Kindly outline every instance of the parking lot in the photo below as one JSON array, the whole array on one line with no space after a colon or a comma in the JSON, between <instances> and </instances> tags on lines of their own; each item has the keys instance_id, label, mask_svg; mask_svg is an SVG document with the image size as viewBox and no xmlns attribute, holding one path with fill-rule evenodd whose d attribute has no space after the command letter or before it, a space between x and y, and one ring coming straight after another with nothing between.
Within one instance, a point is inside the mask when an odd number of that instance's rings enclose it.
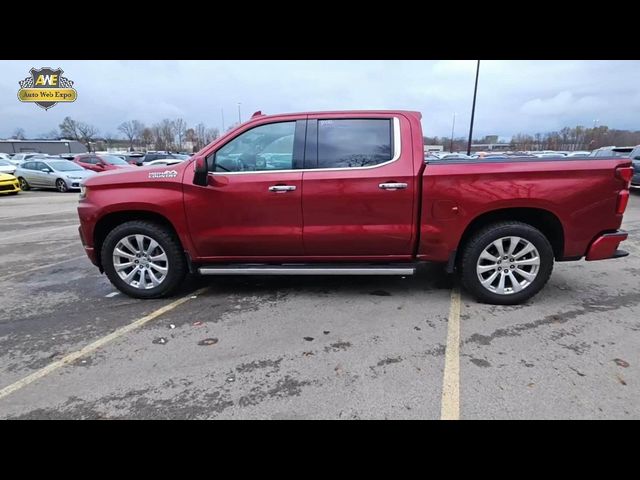
<instances>
[{"instance_id":1,"label":"parking lot","mask_svg":"<svg viewBox=\"0 0 640 480\"><path fill-rule=\"evenodd\" d=\"M85 256L77 234L76 193L31 191L0 199L1 306L0 311L0 418L180 418L335 419L370 418L419 419L600 418L607 419L640 418L640 357L637 352L640 338L640 195L633 192L623 227L631 234L622 247L632 254L622 259L598 262L557 263L548 286L525 306L505 307L476 304L439 266L427 266L415 277L212 277L189 280L175 297L159 300L135 300L118 293Z\"/></svg>"}]
</instances>

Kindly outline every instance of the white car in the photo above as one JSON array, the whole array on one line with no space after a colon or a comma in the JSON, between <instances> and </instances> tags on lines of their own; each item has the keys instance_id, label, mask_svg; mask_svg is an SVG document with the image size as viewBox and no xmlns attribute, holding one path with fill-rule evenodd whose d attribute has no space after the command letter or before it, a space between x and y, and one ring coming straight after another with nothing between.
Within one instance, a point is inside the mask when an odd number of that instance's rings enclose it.
<instances>
[{"instance_id":1,"label":"white car","mask_svg":"<svg viewBox=\"0 0 640 480\"><path fill-rule=\"evenodd\" d=\"M591 151L574 151L567 154L567 157L586 157L590 156Z\"/></svg>"},{"instance_id":2,"label":"white car","mask_svg":"<svg viewBox=\"0 0 640 480\"><path fill-rule=\"evenodd\" d=\"M162 159L154 160L152 161L143 163L143 166L153 166L172 165L184 162L184 160L175 158L166 158Z\"/></svg>"},{"instance_id":3,"label":"white car","mask_svg":"<svg viewBox=\"0 0 640 480\"><path fill-rule=\"evenodd\" d=\"M18 153L13 155L9 160L13 165L19 166L23 162L29 159L36 157L47 157L49 155L35 152L30 152L28 153Z\"/></svg>"},{"instance_id":4,"label":"white car","mask_svg":"<svg viewBox=\"0 0 640 480\"><path fill-rule=\"evenodd\" d=\"M11 174L12 176L17 167L12 163L10 161L3 158L0 158L0 173Z\"/></svg>"},{"instance_id":5,"label":"white car","mask_svg":"<svg viewBox=\"0 0 640 480\"><path fill-rule=\"evenodd\" d=\"M2 152L0 152L0 159L9 160L11 159L11 156L9 154Z\"/></svg>"}]
</instances>

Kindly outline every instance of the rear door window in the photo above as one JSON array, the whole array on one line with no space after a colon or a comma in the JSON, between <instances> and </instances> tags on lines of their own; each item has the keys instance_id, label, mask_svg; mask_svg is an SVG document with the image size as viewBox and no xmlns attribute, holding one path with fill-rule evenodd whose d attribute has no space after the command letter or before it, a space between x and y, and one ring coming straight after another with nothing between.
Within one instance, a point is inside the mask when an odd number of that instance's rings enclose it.
<instances>
[{"instance_id":1,"label":"rear door window","mask_svg":"<svg viewBox=\"0 0 640 480\"><path fill-rule=\"evenodd\" d=\"M317 152L318 157L317 168L350 168L374 166L390 161L393 157L394 148L392 130L392 119L319 119L317 136L318 142Z\"/></svg>"}]
</instances>

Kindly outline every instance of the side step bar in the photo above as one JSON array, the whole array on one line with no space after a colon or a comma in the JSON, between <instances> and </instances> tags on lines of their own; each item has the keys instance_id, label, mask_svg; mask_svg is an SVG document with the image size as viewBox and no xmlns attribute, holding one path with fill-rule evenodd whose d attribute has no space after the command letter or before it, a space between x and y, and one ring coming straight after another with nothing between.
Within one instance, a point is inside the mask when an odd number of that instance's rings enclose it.
<instances>
[{"instance_id":1,"label":"side step bar","mask_svg":"<svg viewBox=\"0 0 640 480\"><path fill-rule=\"evenodd\" d=\"M298 265L257 265L225 265L221 266L215 265L203 266L198 268L198 272L203 275L404 275L413 275L416 270L416 266L382 265L343 266L335 265L330 266Z\"/></svg>"}]
</instances>

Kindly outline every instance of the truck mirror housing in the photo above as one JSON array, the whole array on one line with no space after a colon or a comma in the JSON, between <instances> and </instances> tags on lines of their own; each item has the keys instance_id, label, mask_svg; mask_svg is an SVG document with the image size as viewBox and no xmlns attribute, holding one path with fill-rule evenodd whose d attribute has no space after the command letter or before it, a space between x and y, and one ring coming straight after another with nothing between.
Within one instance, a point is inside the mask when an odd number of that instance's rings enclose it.
<instances>
[{"instance_id":1,"label":"truck mirror housing","mask_svg":"<svg viewBox=\"0 0 640 480\"><path fill-rule=\"evenodd\" d=\"M203 156L197 156L195 160L194 176L193 183L200 186L208 186L208 171L206 158Z\"/></svg>"}]
</instances>

